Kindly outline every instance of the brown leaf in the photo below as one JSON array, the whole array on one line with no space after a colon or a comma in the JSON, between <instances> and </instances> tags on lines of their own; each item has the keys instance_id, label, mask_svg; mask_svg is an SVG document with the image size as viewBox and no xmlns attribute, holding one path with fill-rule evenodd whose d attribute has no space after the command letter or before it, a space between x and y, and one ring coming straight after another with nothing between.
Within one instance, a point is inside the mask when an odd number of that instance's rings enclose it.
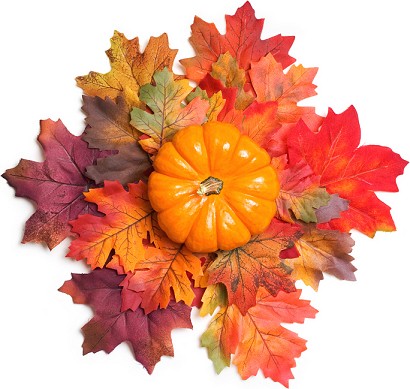
<instances>
[{"instance_id":1,"label":"brown leaf","mask_svg":"<svg viewBox=\"0 0 410 389\"><path fill-rule=\"evenodd\" d=\"M256 303L256 295L259 287L263 286L274 296L281 290L289 292L295 290L293 279L289 275L290 269L284 267L279 257L281 250L288 247L299 234L299 227L278 221L274 219L266 231L259 235L253 236L248 243L234 250L217 252L217 258L212 262L207 270L209 277L209 284L223 283L227 287L229 304L236 304L243 315Z\"/></svg>"},{"instance_id":2,"label":"brown leaf","mask_svg":"<svg viewBox=\"0 0 410 389\"><path fill-rule=\"evenodd\" d=\"M307 285L317 290L320 282L323 278L323 272L344 280L354 281L356 279L354 273L356 269L351 263L354 258L349 254L352 250L354 242L349 233L343 233L336 230L320 230L316 228L314 224L307 224L303 226L304 234L294 243L300 255L298 258L284 260L286 264L293 268L292 276L303 281Z\"/></svg>"},{"instance_id":3,"label":"brown leaf","mask_svg":"<svg viewBox=\"0 0 410 389\"><path fill-rule=\"evenodd\" d=\"M106 180L118 180L124 185L134 182L137 182L145 177L144 174L151 166L147 153L143 151L138 142L140 133L135 128L130 125L130 112L128 107L123 98L119 97L116 102L107 97L103 99L96 97L83 96L84 102L83 109L87 116L85 121L88 125L82 138L88 143L90 147L102 150L114 150L119 152L98 160L96 165L87 166L87 175L97 183L101 183Z\"/></svg>"}]
</instances>

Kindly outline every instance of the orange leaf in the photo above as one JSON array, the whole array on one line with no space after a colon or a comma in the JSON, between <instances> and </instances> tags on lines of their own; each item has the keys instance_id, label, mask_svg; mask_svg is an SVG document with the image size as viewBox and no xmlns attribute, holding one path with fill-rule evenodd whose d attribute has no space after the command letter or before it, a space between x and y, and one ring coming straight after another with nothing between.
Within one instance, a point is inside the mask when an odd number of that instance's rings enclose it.
<instances>
[{"instance_id":1,"label":"orange leaf","mask_svg":"<svg viewBox=\"0 0 410 389\"><path fill-rule=\"evenodd\" d=\"M278 107L277 102L262 102L264 103L253 102L244 112L244 119L240 129L242 133L248 136L262 147L266 146L269 136L281 126L277 124L276 115Z\"/></svg>"},{"instance_id":2,"label":"orange leaf","mask_svg":"<svg viewBox=\"0 0 410 389\"><path fill-rule=\"evenodd\" d=\"M147 314L159 308L166 308L170 302L171 296L171 287L176 301L184 301L187 305L191 305L195 297L194 293L191 286L191 281L187 274L188 271L195 278L202 275L201 261L198 257L194 255L183 245L175 243L168 239L165 234L158 228L156 220L153 221L153 233L156 234L155 240L158 247L148 247L145 252L145 259L141 259L137 265L136 270L129 281L129 288L139 293L142 299L141 306Z\"/></svg>"},{"instance_id":3,"label":"orange leaf","mask_svg":"<svg viewBox=\"0 0 410 389\"><path fill-rule=\"evenodd\" d=\"M254 236L247 244L230 251L221 251L217 253L217 257L210 265L207 270L210 284L223 283L227 287L229 304L236 304L243 315L256 303L256 295L259 287L262 286L275 296L281 289L288 292L295 290L293 279L289 275L289 269L283 265L279 257L280 251L292 245L294 239L299 236L299 227L278 221L274 219L266 231L259 235Z\"/></svg>"},{"instance_id":4,"label":"orange leaf","mask_svg":"<svg viewBox=\"0 0 410 389\"><path fill-rule=\"evenodd\" d=\"M282 65L276 61L272 55L269 54L258 62L252 64L252 68L249 72L253 88L254 88L256 93L258 102L271 101L276 101L278 105L276 117L278 124L291 123L297 123L301 118L308 124L319 124L320 121L313 107L301 107L296 104L306 98L316 95L315 89L316 87L312 82L317 72L318 68L305 68L301 65L296 66L292 65L287 73L283 72Z\"/></svg>"},{"instance_id":5,"label":"orange leaf","mask_svg":"<svg viewBox=\"0 0 410 389\"><path fill-rule=\"evenodd\" d=\"M206 113L207 121L217 121L218 116L224 107L225 103L225 99L224 98L221 90L210 93L209 97L205 90L203 90L198 86L195 90L190 93L186 98L187 102L189 103L197 97L201 98L200 99L208 101L209 105L209 109Z\"/></svg>"},{"instance_id":6,"label":"orange leaf","mask_svg":"<svg viewBox=\"0 0 410 389\"><path fill-rule=\"evenodd\" d=\"M276 298L262 288L258 294L257 304L251 308L243 319L240 340L233 362L238 368L239 373L244 380L256 374L260 368L265 376L287 387L289 379L294 378L290 369L296 365L294 359L300 356L306 348L306 341L302 339L295 333L283 327L280 323L303 323L305 318L314 318L317 311L309 305L309 301L300 300L301 289L291 293L279 292Z\"/></svg>"},{"instance_id":7,"label":"orange leaf","mask_svg":"<svg viewBox=\"0 0 410 389\"><path fill-rule=\"evenodd\" d=\"M309 305L309 301L300 300L300 290L291 293L279 292L275 297L263 288L259 289L256 304L243 316L235 305L226 306L226 296L223 303L224 289L219 287L218 291L219 295L218 300L222 301L220 310L216 313L207 329L201 338L201 345L207 348L209 357L218 373L225 367L230 365L232 355L234 355L233 362L238 368L240 374L244 380L257 373L260 368L264 375L282 384L287 387L289 379L293 377L290 369L295 366L295 360L306 348L305 341L292 332L283 327L281 323L303 323L305 318L313 318L317 311Z\"/></svg>"},{"instance_id":8,"label":"orange leaf","mask_svg":"<svg viewBox=\"0 0 410 389\"><path fill-rule=\"evenodd\" d=\"M86 200L97 204L99 211L105 214L105 216L84 215L71 222L73 226L73 231L79 235L71 244L68 256L78 260L86 259L93 269L97 267L104 267L113 249L125 272L134 270L139 262L144 259L144 252L143 239L147 237L147 233L152 233L152 217L153 211L148 200L146 185L141 182L137 184L129 184L129 192L125 190L119 182L106 181L103 188L93 189L85 194Z\"/></svg>"},{"instance_id":9,"label":"orange leaf","mask_svg":"<svg viewBox=\"0 0 410 389\"><path fill-rule=\"evenodd\" d=\"M191 27L192 33L190 41L196 52L196 56L191 58L184 59L179 62L186 68L187 77L192 80L198 82L203 79L206 74L210 72L212 68L212 64L216 62L221 54L230 53L232 57L236 59L240 68L247 71L251 63L257 61L268 53L272 54L276 60L286 67L293 63L294 59L287 54L294 40L294 37L283 37L280 35L264 40L260 39L264 22L264 19L256 19L254 10L248 1L232 16L226 15L226 35L221 35L213 23L208 23L204 21L199 17L195 17L194 22Z\"/></svg>"},{"instance_id":10,"label":"orange leaf","mask_svg":"<svg viewBox=\"0 0 410 389\"><path fill-rule=\"evenodd\" d=\"M143 106L139 100L138 93L140 87L151 82L153 76L156 71L161 70L165 67L172 68L177 50L170 49L168 45L168 38L165 33L158 37L151 37L145 49L145 53L140 52L138 37L129 41L122 33L115 31L111 41L111 48L106 53L110 61L111 69L108 73L104 74L92 72L85 76L80 76L76 78L78 86L83 89L84 93L91 96L97 96L103 98L108 97L114 100L119 96L123 98L129 107L133 106L138 107Z\"/></svg>"}]
</instances>

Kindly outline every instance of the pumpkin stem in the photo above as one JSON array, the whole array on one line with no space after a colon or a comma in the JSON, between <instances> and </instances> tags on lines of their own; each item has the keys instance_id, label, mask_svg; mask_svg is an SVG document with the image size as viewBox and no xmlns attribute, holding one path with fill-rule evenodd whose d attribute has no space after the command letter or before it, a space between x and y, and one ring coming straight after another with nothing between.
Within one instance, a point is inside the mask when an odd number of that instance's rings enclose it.
<instances>
[{"instance_id":1,"label":"pumpkin stem","mask_svg":"<svg viewBox=\"0 0 410 389\"><path fill-rule=\"evenodd\" d=\"M220 194L221 191L223 187L223 181L217 178L210 176L208 178L201 182L199 188L197 192L200 195L204 195L208 196L214 194Z\"/></svg>"}]
</instances>

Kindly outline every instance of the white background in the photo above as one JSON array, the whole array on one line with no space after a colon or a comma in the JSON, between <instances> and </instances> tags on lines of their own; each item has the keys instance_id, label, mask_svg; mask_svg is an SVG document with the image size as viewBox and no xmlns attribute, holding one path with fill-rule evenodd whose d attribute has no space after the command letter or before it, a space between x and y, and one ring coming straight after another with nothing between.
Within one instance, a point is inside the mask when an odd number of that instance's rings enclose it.
<instances>
[{"instance_id":1,"label":"white background","mask_svg":"<svg viewBox=\"0 0 410 389\"><path fill-rule=\"evenodd\" d=\"M225 370L217 377L205 351L199 347L199 337L209 321L193 314L194 330L173 331L175 358L162 358L151 377L133 358L127 345L121 345L109 355L101 353L82 356L80 327L92 317L91 309L72 303L70 297L56 291L74 273L87 271L83 264L65 258L68 242L64 242L52 252L40 245L20 244L24 223L35 209L27 200L14 198L14 191L1 179L0 184L1 247L2 251L0 278L0 388L126 388L278 388L283 387L259 375L246 381L240 379L234 367ZM16 165L20 157L39 161L43 158L36 141L39 119L61 119L72 133L80 134L84 126L81 104L81 90L75 86L74 76L87 74L91 70L107 72L110 66L104 53L115 28L129 37L139 36L143 47L150 36L168 32L171 48L179 48L178 59L193 56L187 40L194 15L215 23L221 32L225 31L224 15L234 13L244 2L214 0L192 1L60 1L3 1L0 18L1 130L1 171ZM408 167L406 174L398 179L400 193L379 195L391 206L398 232L377 234L373 240L355 233L356 245L354 249L357 282L344 282L328 277L321 283L318 294L304 287L304 294L320 312L315 319L292 328L308 341L308 349L298 360L290 386L294 389L359 389L410 388L409 364L410 334L409 310L410 236L409 218L410 172ZM410 160L409 121L409 45L410 31L406 1L312 0L252 0L258 18L265 18L264 38L280 33L297 37L290 54L305 66L320 66L316 81L318 95L306 102L317 107L318 113L325 114L329 106L339 113L352 104L357 108L362 128L362 143L387 145Z\"/></svg>"}]
</instances>

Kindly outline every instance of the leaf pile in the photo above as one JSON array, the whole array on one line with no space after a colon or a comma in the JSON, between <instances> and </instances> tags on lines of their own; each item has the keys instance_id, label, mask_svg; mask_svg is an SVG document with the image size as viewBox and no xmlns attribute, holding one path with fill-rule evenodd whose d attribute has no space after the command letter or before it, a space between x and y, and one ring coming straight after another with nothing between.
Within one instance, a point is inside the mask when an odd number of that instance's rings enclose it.
<instances>
[{"instance_id":1,"label":"leaf pile","mask_svg":"<svg viewBox=\"0 0 410 389\"><path fill-rule=\"evenodd\" d=\"M276 36L261 40L264 19L257 19L250 3L246 2L233 16L226 15L226 32L223 36L214 24L195 17L190 40L196 56L180 60L185 70L185 76L176 76L172 70L177 51L169 47L167 34L150 39L144 51L140 49L138 38L130 39L115 31L107 54L112 69L106 74L94 72L76 78L82 91L86 126L81 137L73 136L60 121L42 120L38 139L45 157L43 162L23 160L2 175L20 196L35 201L36 210L26 223L23 242L43 242L51 249L67 237L72 237L68 257L86 261L92 271L87 274L74 274L59 290L71 296L75 303L87 304L94 309L94 316L82 329L84 354L101 351L109 353L122 342L129 342L137 359L150 374L163 355L173 356L171 332L174 328L193 328L190 319L191 307L198 307L202 316L213 315L201 341L218 373L233 362L244 380L262 371L265 376L287 387L297 358L306 348L306 341L285 327L283 323L301 323L317 314L308 301L301 299L301 290L296 288L297 279L316 290L325 274L344 280L355 280L352 252L354 242L350 234L353 228L371 237L378 231L393 231L395 227L389 207L376 196L378 191L397 192L396 178L408 163L386 146L362 145L358 116L354 106L339 114L330 109L326 117L317 116L314 107L298 105L301 101L316 94L314 80L318 69L295 65L289 53L294 37ZM190 252L184 245L172 242L161 229L148 198L147 181L158 149L184 127L209 121L219 121L233 124L268 152L281 184L276 215L266 230L242 246L230 251L219 251L205 255Z\"/></svg>"}]
</instances>

